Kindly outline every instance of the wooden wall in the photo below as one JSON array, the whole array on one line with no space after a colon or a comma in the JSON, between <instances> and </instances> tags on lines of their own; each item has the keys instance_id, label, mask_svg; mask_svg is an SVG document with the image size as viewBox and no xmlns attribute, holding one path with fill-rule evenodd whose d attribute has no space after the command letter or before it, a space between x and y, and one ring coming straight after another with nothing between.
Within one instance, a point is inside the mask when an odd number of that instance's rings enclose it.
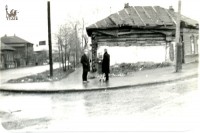
<instances>
[{"instance_id":1,"label":"wooden wall","mask_svg":"<svg viewBox=\"0 0 200 133\"><path fill-rule=\"evenodd\" d=\"M175 39L175 30L173 29L167 29L167 28L164 30L156 30L150 29L152 30L145 29L141 30L137 29L138 30L132 29L128 29L108 30L102 30L94 31L92 34L92 52L93 50L92 59L94 63L95 63L97 56L97 52L96 52L99 46L118 47L122 47L139 46L143 47L150 46L165 46L165 61L173 62L174 60L174 50L175 43L174 45ZM181 31L182 31L184 46L184 54L185 56L190 55L194 55L198 54L198 46L197 42L198 36L198 30L192 29L183 28ZM191 36L194 36L194 41L195 45L194 46L195 51L196 52L192 53L191 42ZM145 54L145 53L146 52L142 53Z\"/></svg>"},{"instance_id":2,"label":"wooden wall","mask_svg":"<svg viewBox=\"0 0 200 133\"><path fill-rule=\"evenodd\" d=\"M185 28L183 30L183 39L184 47L185 63L187 63L197 61L198 61L198 53L199 55L198 46L198 41L199 37L198 30Z\"/></svg>"}]
</instances>

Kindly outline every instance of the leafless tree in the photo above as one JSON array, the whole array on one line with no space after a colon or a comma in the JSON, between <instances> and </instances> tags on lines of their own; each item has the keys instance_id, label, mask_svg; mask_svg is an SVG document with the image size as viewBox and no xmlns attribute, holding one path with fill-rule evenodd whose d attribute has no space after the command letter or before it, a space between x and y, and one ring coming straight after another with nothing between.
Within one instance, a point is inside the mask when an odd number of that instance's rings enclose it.
<instances>
[{"instance_id":1,"label":"leafless tree","mask_svg":"<svg viewBox=\"0 0 200 133\"><path fill-rule=\"evenodd\" d=\"M85 45L83 47L84 49L89 47L88 44L88 36L85 34L83 34L83 37Z\"/></svg>"},{"instance_id":2,"label":"leafless tree","mask_svg":"<svg viewBox=\"0 0 200 133\"><path fill-rule=\"evenodd\" d=\"M78 23L74 23L70 22L72 23L66 23L65 25L61 25L59 28L59 32L56 35L57 40L58 44L59 56L62 63L63 71L66 71L68 65L68 69L70 69L70 63L73 58L74 62L74 67L76 67L76 65L79 61L81 48L80 45L80 39L78 35L77 28Z\"/></svg>"}]
</instances>

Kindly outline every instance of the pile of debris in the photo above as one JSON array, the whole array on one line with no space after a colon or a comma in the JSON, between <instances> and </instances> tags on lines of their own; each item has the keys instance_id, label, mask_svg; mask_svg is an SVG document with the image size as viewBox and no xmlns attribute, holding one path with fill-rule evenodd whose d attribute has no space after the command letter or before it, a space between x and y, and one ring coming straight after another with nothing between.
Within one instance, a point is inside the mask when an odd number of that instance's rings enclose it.
<instances>
[{"instance_id":1,"label":"pile of debris","mask_svg":"<svg viewBox=\"0 0 200 133\"><path fill-rule=\"evenodd\" d=\"M118 64L111 66L110 71L110 76L113 77L119 77L129 75L133 73L133 72L145 70L152 69L160 68L169 66L172 64L164 62L162 63L145 62L139 62L137 63L126 63Z\"/></svg>"}]
</instances>

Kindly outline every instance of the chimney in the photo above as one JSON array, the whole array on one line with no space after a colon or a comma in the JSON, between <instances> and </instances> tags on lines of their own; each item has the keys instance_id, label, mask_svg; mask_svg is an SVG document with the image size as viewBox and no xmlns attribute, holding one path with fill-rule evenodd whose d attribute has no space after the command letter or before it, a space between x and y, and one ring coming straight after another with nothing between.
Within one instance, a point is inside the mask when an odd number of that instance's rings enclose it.
<instances>
[{"instance_id":1,"label":"chimney","mask_svg":"<svg viewBox=\"0 0 200 133\"><path fill-rule=\"evenodd\" d=\"M174 12L174 8L171 6L169 6L169 10Z\"/></svg>"},{"instance_id":2,"label":"chimney","mask_svg":"<svg viewBox=\"0 0 200 133\"><path fill-rule=\"evenodd\" d=\"M124 6L124 8L129 8L129 6L130 8L129 3L125 3Z\"/></svg>"}]
</instances>

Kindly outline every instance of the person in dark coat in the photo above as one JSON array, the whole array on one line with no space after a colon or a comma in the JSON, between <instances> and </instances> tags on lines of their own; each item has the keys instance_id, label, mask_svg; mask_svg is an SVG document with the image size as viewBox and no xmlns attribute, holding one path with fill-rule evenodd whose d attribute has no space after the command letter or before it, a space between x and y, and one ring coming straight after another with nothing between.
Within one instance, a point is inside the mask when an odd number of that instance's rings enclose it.
<instances>
[{"instance_id":1,"label":"person in dark coat","mask_svg":"<svg viewBox=\"0 0 200 133\"><path fill-rule=\"evenodd\" d=\"M90 70L90 65L88 55L88 51L86 50L84 50L84 53L81 58L81 62L83 67L83 71L82 78L83 82L85 83L89 82L87 80L87 75Z\"/></svg>"},{"instance_id":2,"label":"person in dark coat","mask_svg":"<svg viewBox=\"0 0 200 133\"><path fill-rule=\"evenodd\" d=\"M107 81L109 80L110 66L110 56L107 51L107 49L104 49L104 52L102 64L102 73L104 73L106 78L106 82Z\"/></svg>"}]
</instances>

